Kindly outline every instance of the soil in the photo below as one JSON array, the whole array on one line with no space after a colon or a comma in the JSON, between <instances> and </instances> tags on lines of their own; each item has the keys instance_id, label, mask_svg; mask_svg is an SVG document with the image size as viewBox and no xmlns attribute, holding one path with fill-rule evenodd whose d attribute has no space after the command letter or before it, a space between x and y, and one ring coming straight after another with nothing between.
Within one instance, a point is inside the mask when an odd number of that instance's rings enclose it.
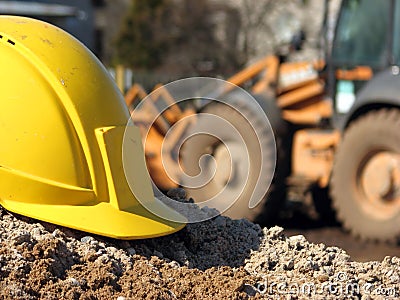
<instances>
[{"instance_id":1,"label":"soil","mask_svg":"<svg viewBox=\"0 0 400 300\"><path fill-rule=\"evenodd\" d=\"M0 298L5 299L214 299L269 299L273 298L302 299L346 299L350 297L368 299L398 298L400 289L400 258L387 256L382 261L356 262L342 249L320 243L310 243L303 235L286 236L281 227L263 228L246 220L234 220L221 216L196 224L189 224L181 231L165 237L144 240L124 241L105 238L34 220L0 210ZM198 211L207 214L207 207Z\"/></svg>"},{"instance_id":2,"label":"soil","mask_svg":"<svg viewBox=\"0 0 400 300\"><path fill-rule=\"evenodd\" d=\"M310 229L296 229L292 228L288 229L285 226L285 234L292 235L302 234L306 237L308 241L315 243L323 243L329 246L337 246L345 250L350 255L352 260L365 262L373 260L382 260L387 256L400 256L400 247L398 244L384 243L379 243L372 241L363 241L354 237L348 232L344 231L342 227L337 226L333 227L322 227Z\"/></svg>"}]
</instances>

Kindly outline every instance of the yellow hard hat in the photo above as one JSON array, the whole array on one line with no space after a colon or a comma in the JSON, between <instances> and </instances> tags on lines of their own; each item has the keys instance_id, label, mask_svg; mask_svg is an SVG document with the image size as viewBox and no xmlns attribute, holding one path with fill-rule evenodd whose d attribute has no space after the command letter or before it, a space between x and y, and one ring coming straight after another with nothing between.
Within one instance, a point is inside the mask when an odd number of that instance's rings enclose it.
<instances>
[{"instance_id":1,"label":"yellow hard hat","mask_svg":"<svg viewBox=\"0 0 400 300\"><path fill-rule=\"evenodd\" d=\"M1 139L0 154L0 204L8 210L37 219L97 234L124 239L144 238L164 235L178 230L184 226L184 218L154 197L144 159L140 136L136 127L126 126L130 116L122 96L107 71L91 52L73 37L55 26L34 19L12 16L0 16L0 135ZM132 181L135 187L134 194L130 190L123 170L122 153L123 133L131 135L126 140L133 157L130 161L134 169ZM147 203L146 207L156 206L157 210L161 208L169 215L171 220L182 220L182 223L164 220L151 213L142 206L143 200Z\"/></svg>"}]
</instances>

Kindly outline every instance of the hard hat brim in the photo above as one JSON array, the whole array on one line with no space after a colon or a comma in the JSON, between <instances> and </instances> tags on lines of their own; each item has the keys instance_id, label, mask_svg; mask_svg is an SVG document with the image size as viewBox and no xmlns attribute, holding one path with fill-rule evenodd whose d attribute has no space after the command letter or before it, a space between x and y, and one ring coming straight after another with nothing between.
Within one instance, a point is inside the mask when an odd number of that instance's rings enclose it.
<instances>
[{"instance_id":1,"label":"hard hat brim","mask_svg":"<svg viewBox=\"0 0 400 300\"><path fill-rule=\"evenodd\" d=\"M88 232L113 238L130 240L135 239L158 237L178 231L185 226L185 221L183 217L156 198L151 205L162 206L163 211L170 214L171 219L183 220L181 224L163 219L153 214L140 205L136 205L120 210L109 203L103 202L92 205L56 205L29 203L7 200L1 200L1 205L8 210L26 216L52 223Z\"/></svg>"}]
</instances>

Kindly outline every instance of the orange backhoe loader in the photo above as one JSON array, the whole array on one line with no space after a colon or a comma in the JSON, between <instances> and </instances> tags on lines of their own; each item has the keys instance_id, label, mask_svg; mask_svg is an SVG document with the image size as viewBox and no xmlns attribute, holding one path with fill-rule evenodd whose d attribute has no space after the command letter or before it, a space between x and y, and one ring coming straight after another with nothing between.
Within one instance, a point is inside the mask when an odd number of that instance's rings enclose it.
<instances>
[{"instance_id":1,"label":"orange backhoe loader","mask_svg":"<svg viewBox=\"0 0 400 300\"><path fill-rule=\"evenodd\" d=\"M272 219L287 200L303 202L312 193L317 208L322 207L327 197L321 197L322 192L329 190L338 219L354 234L366 239L381 240L392 240L400 236L400 66L400 0L377 1L371 0L343 0L337 20L334 38L326 43L325 62L321 64L286 62L278 55L267 57L227 80L233 84L241 85L250 80L254 81L249 90L263 109L271 124L276 142L277 161L271 187L263 202L253 209L248 207L248 192L254 189L254 182L248 182L243 191L243 196L225 213L233 217L255 219ZM161 115L155 124L145 146L147 163L153 180L163 189L175 187L178 183L168 181L160 163L161 145L165 132L173 123L187 115L203 112L216 115L228 120L251 144L251 139L258 137L266 148L275 146L270 143L271 136L264 135L262 129L254 128L255 134L249 133L242 116L227 104L206 102L203 106L186 109L173 105ZM169 155L178 165L179 159L187 173L196 174L199 168L198 161L203 154L209 154L223 166L225 159L217 140L193 138L185 142L180 157ZM225 176L219 176L202 188L186 189L190 196L199 201L218 192L218 180L226 181ZM174 143L184 135L214 124L204 124L199 118L198 122L184 123L172 140L166 140L172 152ZM136 84L126 95L126 101L129 106L138 97L142 98L147 94ZM258 113L232 95L232 106L240 104L239 111L248 111L257 119ZM271 164L266 156L262 161L257 155L251 156L250 169L262 162L270 169ZM243 171L236 167L235 161L241 159L233 153L231 171L235 174ZM169 102L167 90L159 88L157 96ZM147 114L156 112L156 98L153 94L154 106L146 108ZM146 112L136 119L136 123L146 123ZM329 1L325 1L325 21L329 14ZM226 188L236 189L235 184L227 184ZM328 22L324 22L325 30Z\"/></svg>"}]
</instances>

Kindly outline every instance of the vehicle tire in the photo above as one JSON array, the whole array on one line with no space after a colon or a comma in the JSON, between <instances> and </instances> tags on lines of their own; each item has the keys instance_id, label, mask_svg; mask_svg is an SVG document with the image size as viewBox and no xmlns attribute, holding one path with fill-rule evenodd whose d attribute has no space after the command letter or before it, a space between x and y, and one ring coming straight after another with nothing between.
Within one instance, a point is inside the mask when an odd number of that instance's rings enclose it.
<instances>
[{"instance_id":1,"label":"vehicle tire","mask_svg":"<svg viewBox=\"0 0 400 300\"><path fill-rule=\"evenodd\" d=\"M335 226L339 225L336 219L336 215L335 211L332 206L332 200L329 194L329 187L322 188L317 185L313 185L310 189L315 209L318 215L318 218L322 226Z\"/></svg>"},{"instance_id":2,"label":"vehicle tire","mask_svg":"<svg viewBox=\"0 0 400 300\"><path fill-rule=\"evenodd\" d=\"M214 176L212 180L200 188L188 188L188 182L182 182L189 196L197 202L201 202L218 194L224 184L226 185L224 201L231 201L234 196L237 201L222 214L235 219L246 218L253 221L262 214L267 206L269 211L263 217L275 216L283 203L281 198L272 200L268 195L277 195L272 184L266 197L254 208L249 208L249 200L254 190L260 169L261 161L263 161L259 186L266 186L275 181L275 177L271 179L275 165L275 156L276 152L274 134L277 139L276 144L281 145L280 138L275 135L284 133L286 124L280 117L280 112L273 100L267 100L260 96L255 96L268 118L274 133L264 126L265 117L259 106L254 106L233 97L231 104L235 109L224 103L214 102L206 106L201 113L215 115L229 122L240 134L246 144L249 155L249 162L248 177L246 177L247 171L241 168L239 163L243 155L242 151L232 152L231 174L235 174L235 178L247 179L246 183L240 187L241 183L219 182L221 176ZM199 173L199 160L202 155L208 154L214 157L218 165L224 165L218 151L223 145L221 141L211 136L197 135L184 142L181 154L181 162L185 172L193 176ZM199 132L217 131L224 142L236 144L240 138L234 131L214 127L218 126L212 122L206 121L199 118L196 124L189 129L188 135ZM206 169L210 167L206 162L202 167ZM246 119L247 117L253 124L253 128ZM272 114L273 118L268 116Z\"/></svg>"},{"instance_id":3,"label":"vehicle tire","mask_svg":"<svg viewBox=\"0 0 400 300\"><path fill-rule=\"evenodd\" d=\"M395 240L400 234L400 180L399 176L400 170L400 111L396 109L384 109L382 110L372 111L354 121L346 131L337 152L333 169L331 180L330 192L337 215L338 220L342 222L343 226L361 239L385 241Z\"/></svg>"}]
</instances>

